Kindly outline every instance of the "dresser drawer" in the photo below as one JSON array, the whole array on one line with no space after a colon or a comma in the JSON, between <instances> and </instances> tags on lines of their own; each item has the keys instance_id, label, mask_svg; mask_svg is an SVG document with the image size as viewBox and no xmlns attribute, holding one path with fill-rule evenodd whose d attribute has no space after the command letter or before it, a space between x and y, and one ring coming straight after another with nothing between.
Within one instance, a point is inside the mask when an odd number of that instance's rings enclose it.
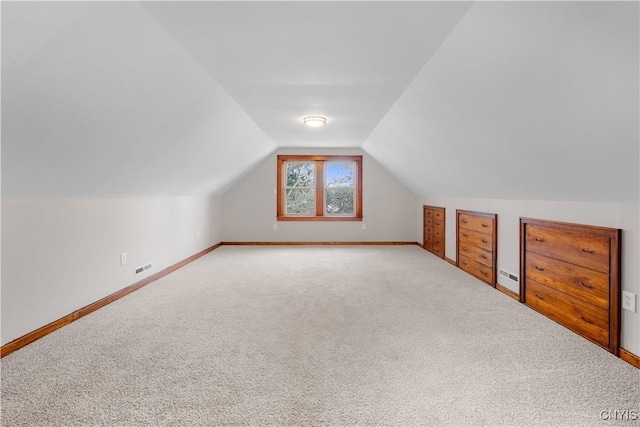
<instances>
[{"instance_id":1,"label":"dresser drawer","mask_svg":"<svg viewBox=\"0 0 640 427\"><path fill-rule=\"evenodd\" d=\"M609 313L566 294L528 278L526 290L526 304L550 318L589 339L605 347L609 346Z\"/></svg>"},{"instance_id":2,"label":"dresser drawer","mask_svg":"<svg viewBox=\"0 0 640 427\"><path fill-rule=\"evenodd\" d=\"M435 220L445 221L444 220L444 211L439 209L433 211L433 216Z\"/></svg>"},{"instance_id":3,"label":"dresser drawer","mask_svg":"<svg viewBox=\"0 0 640 427\"><path fill-rule=\"evenodd\" d=\"M459 227L464 229L476 231L483 233L489 234L493 234L494 230L494 226L492 218L488 218L484 217L461 213L460 213L458 217L459 221Z\"/></svg>"},{"instance_id":4,"label":"dresser drawer","mask_svg":"<svg viewBox=\"0 0 640 427\"><path fill-rule=\"evenodd\" d=\"M435 238L443 239L444 237L444 231L442 227L434 227L433 230L433 234Z\"/></svg>"},{"instance_id":5,"label":"dresser drawer","mask_svg":"<svg viewBox=\"0 0 640 427\"><path fill-rule=\"evenodd\" d=\"M431 239L427 239L424 243L424 248L431 252L433 251L433 240Z\"/></svg>"},{"instance_id":6,"label":"dresser drawer","mask_svg":"<svg viewBox=\"0 0 640 427\"><path fill-rule=\"evenodd\" d=\"M476 246L470 244L466 242L461 241L460 246L459 253L475 261L492 268L493 264L493 253L489 251L484 250Z\"/></svg>"},{"instance_id":7,"label":"dresser drawer","mask_svg":"<svg viewBox=\"0 0 640 427\"><path fill-rule=\"evenodd\" d=\"M527 225L526 230L526 247L529 251L605 273L609 273L610 259L610 239L605 236L599 236L532 225Z\"/></svg>"},{"instance_id":8,"label":"dresser drawer","mask_svg":"<svg viewBox=\"0 0 640 427\"><path fill-rule=\"evenodd\" d=\"M459 238L460 242L464 242L469 243L474 246L477 246L481 248L489 251L493 251L492 237L480 232L465 229L461 229L459 232Z\"/></svg>"},{"instance_id":9,"label":"dresser drawer","mask_svg":"<svg viewBox=\"0 0 640 427\"><path fill-rule=\"evenodd\" d=\"M439 237L433 237L434 245L444 246L444 239Z\"/></svg>"},{"instance_id":10,"label":"dresser drawer","mask_svg":"<svg viewBox=\"0 0 640 427\"><path fill-rule=\"evenodd\" d=\"M598 272L585 268L530 252L525 252L525 273L527 278L549 286L605 310L609 311L609 274Z\"/></svg>"},{"instance_id":11,"label":"dresser drawer","mask_svg":"<svg viewBox=\"0 0 640 427\"><path fill-rule=\"evenodd\" d=\"M434 253L439 256L444 256L444 242L440 240L434 240L433 249L433 253Z\"/></svg>"},{"instance_id":12,"label":"dresser drawer","mask_svg":"<svg viewBox=\"0 0 640 427\"><path fill-rule=\"evenodd\" d=\"M493 286L494 282L493 273L493 269L470 259L465 256L461 255L459 257L459 267L465 271L482 280L488 283Z\"/></svg>"}]
</instances>

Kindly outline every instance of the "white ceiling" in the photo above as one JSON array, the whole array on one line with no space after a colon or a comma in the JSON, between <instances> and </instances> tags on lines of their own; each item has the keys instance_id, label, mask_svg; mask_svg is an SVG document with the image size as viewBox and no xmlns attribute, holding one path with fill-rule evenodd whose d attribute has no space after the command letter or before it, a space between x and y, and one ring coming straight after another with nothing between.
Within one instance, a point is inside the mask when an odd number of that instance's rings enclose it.
<instances>
[{"instance_id":1,"label":"white ceiling","mask_svg":"<svg viewBox=\"0 0 640 427\"><path fill-rule=\"evenodd\" d=\"M454 2L365 3L357 2L149 2L141 4L185 50L232 96L263 131L279 146L308 147L359 147L454 27L469 7L470 3ZM310 130L302 126L302 116L318 114L326 116L329 124L321 129Z\"/></svg>"},{"instance_id":2,"label":"white ceiling","mask_svg":"<svg viewBox=\"0 0 640 427\"><path fill-rule=\"evenodd\" d=\"M397 2L10 2L2 1L2 198L121 197L221 193L277 147L362 147L416 193L458 197L486 197L638 202L640 176L638 138L638 2ZM304 129L300 119L307 114L326 114L330 123L322 129Z\"/></svg>"}]
</instances>

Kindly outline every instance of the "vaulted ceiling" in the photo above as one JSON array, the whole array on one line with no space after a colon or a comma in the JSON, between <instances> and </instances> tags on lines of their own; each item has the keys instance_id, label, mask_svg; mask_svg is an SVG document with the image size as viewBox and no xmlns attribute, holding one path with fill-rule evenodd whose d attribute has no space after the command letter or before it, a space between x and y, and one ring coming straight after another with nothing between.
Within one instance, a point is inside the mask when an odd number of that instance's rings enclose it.
<instances>
[{"instance_id":1,"label":"vaulted ceiling","mask_svg":"<svg viewBox=\"0 0 640 427\"><path fill-rule=\"evenodd\" d=\"M2 2L2 198L121 197L221 193L278 147L362 147L417 194L452 196L638 202L640 187L638 52L638 3L556 2L526 3L478 2L11 2ZM330 122L322 129L303 128L301 118L308 114L324 114Z\"/></svg>"}]
</instances>

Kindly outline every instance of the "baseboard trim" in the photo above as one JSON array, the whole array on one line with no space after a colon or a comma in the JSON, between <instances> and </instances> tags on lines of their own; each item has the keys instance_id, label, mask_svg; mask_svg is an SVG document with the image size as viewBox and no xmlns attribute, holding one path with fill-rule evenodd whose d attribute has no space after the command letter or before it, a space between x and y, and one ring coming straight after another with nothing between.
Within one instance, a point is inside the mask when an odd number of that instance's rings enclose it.
<instances>
[{"instance_id":1,"label":"baseboard trim","mask_svg":"<svg viewBox=\"0 0 640 427\"><path fill-rule=\"evenodd\" d=\"M619 348L619 357L623 360L637 368L640 369L640 356L638 356L622 348Z\"/></svg>"},{"instance_id":2,"label":"baseboard trim","mask_svg":"<svg viewBox=\"0 0 640 427\"><path fill-rule=\"evenodd\" d=\"M520 298L519 294L518 294L511 290L497 283L496 282L495 287L496 289L510 297L519 302Z\"/></svg>"},{"instance_id":3,"label":"baseboard trim","mask_svg":"<svg viewBox=\"0 0 640 427\"><path fill-rule=\"evenodd\" d=\"M420 245L416 242L386 241L373 241L369 242L365 241L357 241L353 242L341 241L321 241L317 242L307 241L302 242L222 242L221 245L226 245L233 246L231 245L250 246L276 246L299 245Z\"/></svg>"},{"instance_id":4,"label":"baseboard trim","mask_svg":"<svg viewBox=\"0 0 640 427\"><path fill-rule=\"evenodd\" d=\"M39 339L115 301L159 279L184 266L221 246L221 242L199 252L160 271L101 299L69 314L42 327L10 342L0 347L0 359Z\"/></svg>"},{"instance_id":5,"label":"baseboard trim","mask_svg":"<svg viewBox=\"0 0 640 427\"><path fill-rule=\"evenodd\" d=\"M445 260L449 263L455 266L457 266L456 260L455 262L453 259L446 257L445 256Z\"/></svg>"}]
</instances>

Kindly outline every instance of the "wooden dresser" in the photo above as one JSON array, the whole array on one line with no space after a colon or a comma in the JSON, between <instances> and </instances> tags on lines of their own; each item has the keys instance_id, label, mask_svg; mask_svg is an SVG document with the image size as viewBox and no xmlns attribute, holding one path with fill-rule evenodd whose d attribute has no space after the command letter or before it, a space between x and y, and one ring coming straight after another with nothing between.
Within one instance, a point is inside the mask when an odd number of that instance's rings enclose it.
<instances>
[{"instance_id":1,"label":"wooden dresser","mask_svg":"<svg viewBox=\"0 0 640 427\"><path fill-rule=\"evenodd\" d=\"M460 268L492 286L495 287L497 255L497 215L492 213L485 213L460 210L456 210L457 222L457 263Z\"/></svg>"},{"instance_id":2,"label":"wooden dresser","mask_svg":"<svg viewBox=\"0 0 640 427\"><path fill-rule=\"evenodd\" d=\"M620 254L621 230L617 229L525 218L520 218L520 225L520 299L528 306L617 355L619 346L620 310L619 304L620 292Z\"/></svg>"},{"instance_id":3,"label":"wooden dresser","mask_svg":"<svg viewBox=\"0 0 640 427\"><path fill-rule=\"evenodd\" d=\"M428 206L424 205L423 210L424 219L423 242L424 248L433 253L438 257L445 258L445 208L441 207Z\"/></svg>"}]
</instances>

